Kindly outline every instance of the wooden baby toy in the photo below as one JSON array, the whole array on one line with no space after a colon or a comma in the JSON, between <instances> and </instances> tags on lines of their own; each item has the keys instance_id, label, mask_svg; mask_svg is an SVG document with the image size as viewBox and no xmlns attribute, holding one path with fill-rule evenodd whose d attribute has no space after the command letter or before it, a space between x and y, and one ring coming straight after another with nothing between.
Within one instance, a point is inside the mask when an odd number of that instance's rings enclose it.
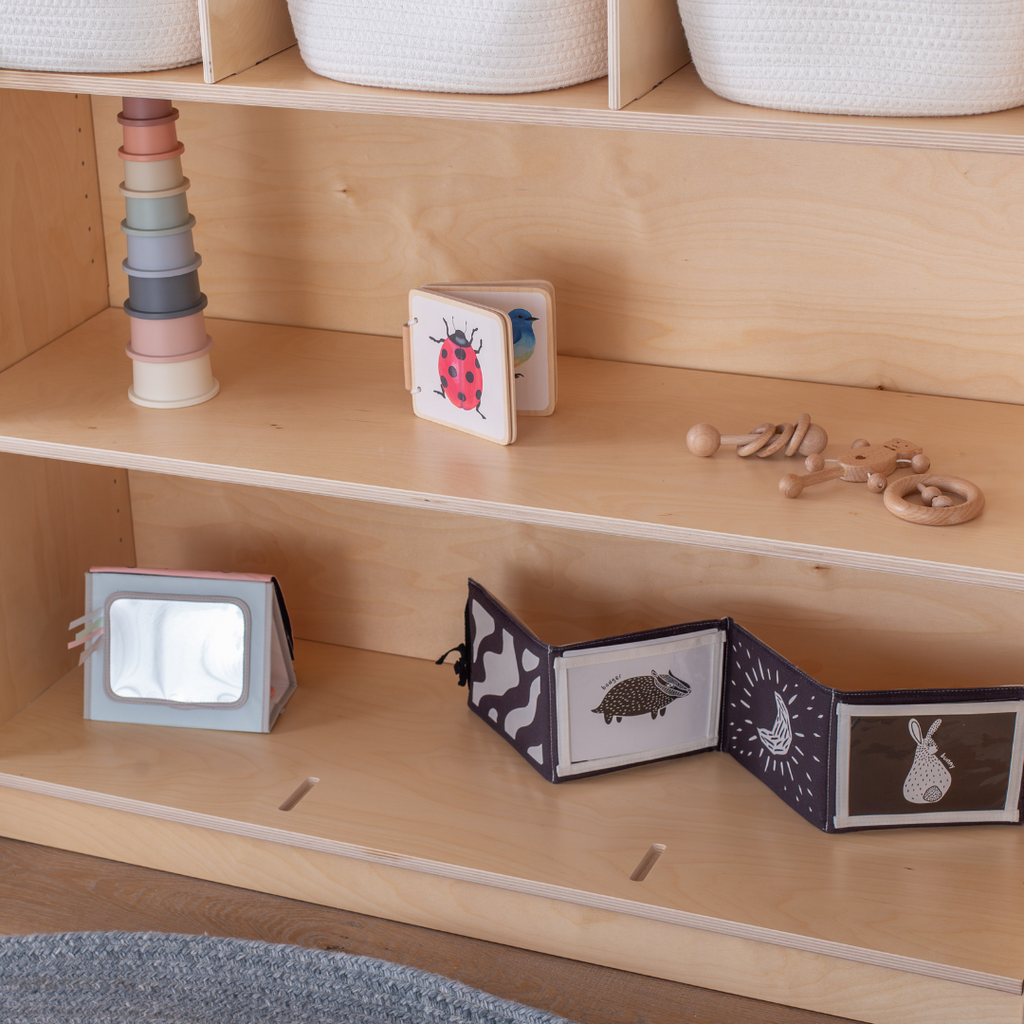
<instances>
[{"instance_id":1,"label":"wooden baby toy","mask_svg":"<svg viewBox=\"0 0 1024 1024\"><path fill-rule=\"evenodd\" d=\"M805 487L835 479L851 482L865 482L870 490L879 494L886 489L889 477L901 462L909 464L915 473L926 473L931 463L920 446L904 439L895 438L884 444L873 446L865 440L855 441L850 449L837 455L832 466L824 468L825 460L815 453L806 458L805 466L811 471L805 475L788 474L780 480L779 487L782 495L796 499Z\"/></svg>"},{"instance_id":2,"label":"wooden baby toy","mask_svg":"<svg viewBox=\"0 0 1024 1024\"><path fill-rule=\"evenodd\" d=\"M708 457L714 454L721 445L736 445L738 456L745 457L755 453L761 458L768 457L785 448L785 455L790 457L798 453L806 456L820 453L827 446L828 438L824 429L817 425L812 425L809 413L800 416L796 424L780 424L764 423L747 434L739 435L723 435L711 424L699 423L690 428L686 436L687 447L695 456Z\"/></svg>"},{"instance_id":3,"label":"wooden baby toy","mask_svg":"<svg viewBox=\"0 0 1024 1024\"><path fill-rule=\"evenodd\" d=\"M985 498L979 487L968 480L952 476L922 474L899 478L888 485L884 494L884 501L887 509L898 517L914 523L940 526L955 525L975 519L984 510ZM913 504L905 500L904 496L917 489L926 505ZM943 492L955 494L964 499L963 503L957 504Z\"/></svg>"}]
</instances>

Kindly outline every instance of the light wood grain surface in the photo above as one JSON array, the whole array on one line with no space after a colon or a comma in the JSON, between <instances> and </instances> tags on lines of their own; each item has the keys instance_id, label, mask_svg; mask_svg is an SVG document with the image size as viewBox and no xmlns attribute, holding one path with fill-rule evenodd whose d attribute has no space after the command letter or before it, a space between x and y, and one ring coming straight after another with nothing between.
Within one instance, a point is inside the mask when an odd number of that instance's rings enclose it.
<instances>
[{"instance_id":1,"label":"light wood grain surface","mask_svg":"<svg viewBox=\"0 0 1024 1024\"><path fill-rule=\"evenodd\" d=\"M199 275L212 316L395 336L407 317L407 292L429 281L541 278L553 281L559 299L559 351L564 354L1000 401L1024 402L1024 369L1019 350L1024 328L1024 279L1019 272L1024 226L1017 157L559 129L180 103L190 210L197 216L196 243L205 260ZM117 99L97 98L94 103L112 304L125 299L122 175ZM753 408L740 422L715 424L726 433L746 430L769 415ZM771 413L792 418L804 409Z\"/></svg>"},{"instance_id":2,"label":"light wood grain surface","mask_svg":"<svg viewBox=\"0 0 1024 1024\"><path fill-rule=\"evenodd\" d=\"M650 91L686 64L690 58L676 0L608 0L609 108L619 110Z\"/></svg>"},{"instance_id":3,"label":"light wood grain surface","mask_svg":"<svg viewBox=\"0 0 1024 1024\"><path fill-rule=\"evenodd\" d=\"M286 0L199 0L200 23L203 46L204 83L210 84L241 72L276 53L296 44Z\"/></svg>"},{"instance_id":4,"label":"light wood grain surface","mask_svg":"<svg viewBox=\"0 0 1024 1024\"><path fill-rule=\"evenodd\" d=\"M737 938L445 878L226 833L10 789L0 802L0 828L5 834L228 884L242 884L265 892L351 910L617 968L836 1014L850 1014L873 1024L933 1024L937 1020L955 1020L960 1024L1016 1024L1021 1013L1020 995Z\"/></svg>"},{"instance_id":5,"label":"light wood grain surface","mask_svg":"<svg viewBox=\"0 0 1024 1024\"><path fill-rule=\"evenodd\" d=\"M693 1024L841 1024L837 1018L607 968L290 899L11 840L0 840L0 933L29 934L69 931L149 931L220 936L294 945L384 959L448 977L503 998L516 1000L583 1024Z\"/></svg>"},{"instance_id":6,"label":"light wood grain surface","mask_svg":"<svg viewBox=\"0 0 1024 1024\"><path fill-rule=\"evenodd\" d=\"M265 736L83 722L79 669L0 729L0 772L5 786L143 814L135 827L148 830L150 817L407 871L428 876L701 932L765 946L848 961L1019 996L1024 968L1024 862L1021 829L987 826L826 835L814 829L727 755L714 752L557 786L546 782L468 710L449 670L419 661L302 642L296 659L300 688L272 735ZM644 883L630 882L629 875L653 841L668 848ZM276 809L300 781L312 774L322 781L292 810Z\"/></svg>"},{"instance_id":7,"label":"light wood grain surface","mask_svg":"<svg viewBox=\"0 0 1024 1024\"><path fill-rule=\"evenodd\" d=\"M704 87L691 64L683 68L655 90L621 111L608 110L608 83L603 79L551 92L520 95L486 96L422 93L357 86L325 79L308 71L294 47L214 86L205 85L201 66L140 74L75 74L0 70L0 87L98 95L134 95L270 107L329 110L454 119L485 120L676 133L722 135L987 152L1024 153L1024 115L1020 109L966 117L930 118L882 118L806 114L751 107L721 99Z\"/></svg>"},{"instance_id":8,"label":"light wood grain surface","mask_svg":"<svg viewBox=\"0 0 1024 1024\"><path fill-rule=\"evenodd\" d=\"M13 452L596 532L697 545L1018 590L1024 582L1024 537L1020 531L1021 481L1015 442L1024 421L1024 408L1012 406L580 359L560 359L560 404L553 417L524 419L517 444L503 448L415 418L404 390L400 341L226 321L212 322L214 370L223 387L215 402L174 412L141 409L128 401L127 319L120 310L109 310L0 375L0 449ZM834 439L901 436L922 440L936 470L973 479L989 497L983 516L953 529L934 530L898 520L862 485L835 482L788 501L776 489L788 461L693 457L683 441L690 422L749 423L762 418L767 406L782 412L812 410Z\"/></svg>"},{"instance_id":9,"label":"light wood grain surface","mask_svg":"<svg viewBox=\"0 0 1024 1024\"><path fill-rule=\"evenodd\" d=\"M77 662L78 652L67 651L67 623L82 614L85 571L99 560L114 558L121 564L134 559L127 476L122 470L6 455L0 455L0 649L0 722L5 721L35 698Z\"/></svg>"},{"instance_id":10,"label":"light wood grain surface","mask_svg":"<svg viewBox=\"0 0 1024 1024\"><path fill-rule=\"evenodd\" d=\"M89 97L37 94L0 89L0 124L4 133L0 153L0 228L4 243L0 256L0 371L107 306L105 254Z\"/></svg>"},{"instance_id":11,"label":"light wood grain surface","mask_svg":"<svg viewBox=\"0 0 1024 1024\"><path fill-rule=\"evenodd\" d=\"M303 638L421 658L434 658L460 640L467 575L481 581L541 637L550 643L572 643L674 623L730 616L814 677L840 689L964 686L983 679L990 685L1019 685L1024 593L679 545L375 504L132 471L130 483L138 565L273 573L281 580L296 634Z\"/></svg>"}]
</instances>

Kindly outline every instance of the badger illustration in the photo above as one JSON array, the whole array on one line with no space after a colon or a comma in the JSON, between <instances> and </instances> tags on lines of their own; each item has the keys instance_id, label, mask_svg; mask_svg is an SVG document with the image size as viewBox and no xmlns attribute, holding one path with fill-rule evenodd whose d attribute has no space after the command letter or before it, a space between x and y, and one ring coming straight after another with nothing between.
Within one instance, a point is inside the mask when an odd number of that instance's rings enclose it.
<instances>
[{"instance_id":1,"label":"badger illustration","mask_svg":"<svg viewBox=\"0 0 1024 1024\"><path fill-rule=\"evenodd\" d=\"M652 720L665 713L665 708L675 700L692 692L690 685L677 677L670 671L662 674L652 669L651 674L627 678L613 685L605 694L598 707L592 709L593 713L603 714L606 724L610 724L613 718L619 723L623 717L650 714Z\"/></svg>"}]
</instances>

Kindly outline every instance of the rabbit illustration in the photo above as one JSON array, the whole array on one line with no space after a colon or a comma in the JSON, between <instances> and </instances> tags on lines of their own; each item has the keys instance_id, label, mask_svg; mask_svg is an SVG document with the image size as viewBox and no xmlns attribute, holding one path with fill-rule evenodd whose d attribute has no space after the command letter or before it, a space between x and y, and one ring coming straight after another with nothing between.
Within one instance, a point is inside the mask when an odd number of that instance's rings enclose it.
<instances>
[{"instance_id":1,"label":"rabbit illustration","mask_svg":"<svg viewBox=\"0 0 1024 1024\"><path fill-rule=\"evenodd\" d=\"M938 745L932 738L941 723L941 718L936 719L929 728L927 734L922 737L921 726L915 717L909 721L909 732L917 744L913 763L903 785L903 797L909 802L918 804L939 802L948 790L952 781L950 773L937 756Z\"/></svg>"}]
</instances>

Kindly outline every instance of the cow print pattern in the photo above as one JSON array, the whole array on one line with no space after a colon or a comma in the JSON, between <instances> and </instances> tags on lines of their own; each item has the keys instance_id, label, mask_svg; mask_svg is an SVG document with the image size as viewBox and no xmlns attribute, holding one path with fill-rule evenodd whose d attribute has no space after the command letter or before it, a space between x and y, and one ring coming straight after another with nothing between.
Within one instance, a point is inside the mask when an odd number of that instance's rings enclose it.
<instances>
[{"instance_id":1,"label":"cow print pattern","mask_svg":"<svg viewBox=\"0 0 1024 1024\"><path fill-rule=\"evenodd\" d=\"M545 778L554 781L553 758L550 731L550 688L544 685L544 676L548 669L545 649L534 641L480 588L471 588L467 619L472 660L469 689L469 706L519 751Z\"/></svg>"}]
</instances>

